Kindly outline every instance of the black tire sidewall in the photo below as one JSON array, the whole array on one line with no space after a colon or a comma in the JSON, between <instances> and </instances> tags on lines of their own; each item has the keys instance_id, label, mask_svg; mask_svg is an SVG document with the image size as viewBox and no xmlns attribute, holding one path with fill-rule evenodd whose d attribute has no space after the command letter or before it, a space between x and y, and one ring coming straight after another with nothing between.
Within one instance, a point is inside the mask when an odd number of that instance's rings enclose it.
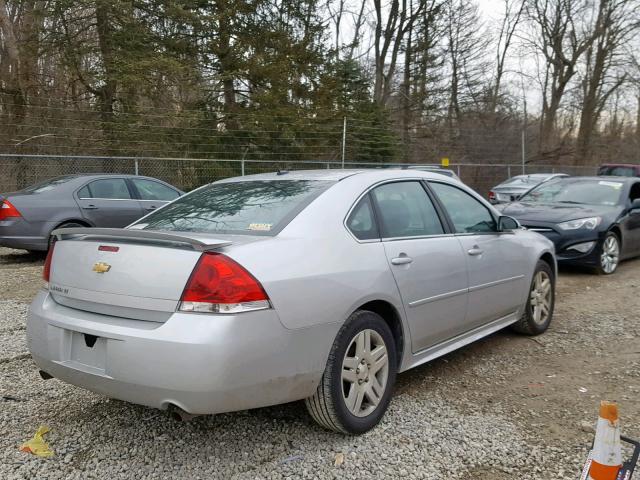
<instances>
[{"instance_id":1,"label":"black tire sidewall","mask_svg":"<svg viewBox=\"0 0 640 480\"><path fill-rule=\"evenodd\" d=\"M334 352L334 361L331 366L332 370L330 392L335 411L342 426L348 433L357 434L366 432L375 426L382 419L390 401L397 373L397 360L396 347L393 335L387 323L376 313L368 311L357 311L345 326L336 342L336 348ZM376 410L366 417L357 417L349 411L344 401L342 391L342 363L347 349L354 337L361 331L367 329L374 330L381 335L386 346L389 360L389 369L387 383L383 396Z\"/></svg>"},{"instance_id":2,"label":"black tire sidewall","mask_svg":"<svg viewBox=\"0 0 640 480\"><path fill-rule=\"evenodd\" d=\"M60 225L54 228L52 231L57 229L66 228L76 228L83 227L85 226L81 224L76 222L68 222ZM47 249L50 249L52 244L53 244L54 238L53 240L53 235L50 233L49 235Z\"/></svg>"},{"instance_id":3,"label":"black tire sidewall","mask_svg":"<svg viewBox=\"0 0 640 480\"><path fill-rule=\"evenodd\" d=\"M537 335L545 332L548 328L551 322L553 316L555 304L555 286L556 280L552 268L544 261L540 260L537 264L533 277L531 281L527 296L525 317L528 325L527 325L532 334ZM531 291L532 291L536 275L541 271L545 271L548 275L551 281L552 286L551 289L551 300L547 322L543 326L535 322L532 316L531 307Z\"/></svg>"}]
</instances>

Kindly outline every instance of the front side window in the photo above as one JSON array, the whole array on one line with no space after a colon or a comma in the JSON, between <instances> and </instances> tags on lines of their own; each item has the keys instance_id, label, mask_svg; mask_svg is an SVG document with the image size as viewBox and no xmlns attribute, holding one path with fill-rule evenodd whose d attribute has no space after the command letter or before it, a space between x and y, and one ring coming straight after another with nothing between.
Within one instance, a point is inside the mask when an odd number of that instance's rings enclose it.
<instances>
[{"instance_id":1,"label":"front side window","mask_svg":"<svg viewBox=\"0 0 640 480\"><path fill-rule=\"evenodd\" d=\"M367 195L361 199L350 215L347 221L347 226L354 236L360 240L369 240L379 238L379 234L371 202L370 196Z\"/></svg>"},{"instance_id":2,"label":"front side window","mask_svg":"<svg viewBox=\"0 0 640 480\"><path fill-rule=\"evenodd\" d=\"M390 238L424 236L444 234L444 230L436 210L422 185L417 180L385 184L375 188L372 192L379 210L383 237Z\"/></svg>"},{"instance_id":3,"label":"front side window","mask_svg":"<svg viewBox=\"0 0 640 480\"><path fill-rule=\"evenodd\" d=\"M81 189L78 193L79 198L112 199L131 199L130 193L124 179L115 178L113 179L104 179L93 181Z\"/></svg>"},{"instance_id":4,"label":"front side window","mask_svg":"<svg viewBox=\"0 0 640 480\"><path fill-rule=\"evenodd\" d=\"M179 197L179 193L173 189L161 183L145 179L131 179L139 194L141 200L171 201Z\"/></svg>"},{"instance_id":5,"label":"front side window","mask_svg":"<svg viewBox=\"0 0 640 480\"><path fill-rule=\"evenodd\" d=\"M336 182L330 181L298 180L249 180L217 183L211 184L180 197L172 203L149 215L141 222L137 224L137 228L156 230L211 233L266 235L275 235L283 228L316 197Z\"/></svg>"},{"instance_id":6,"label":"front side window","mask_svg":"<svg viewBox=\"0 0 640 480\"><path fill-rule=\"evenodd\" d=\"M430 183L431 187L438 197L449 215L455 227L456 233L474 233L495 232L497 228L496 223L491 213L484 205L471 195L456 187L450 185L439 183Z\"/></svg>"}]
</instances>

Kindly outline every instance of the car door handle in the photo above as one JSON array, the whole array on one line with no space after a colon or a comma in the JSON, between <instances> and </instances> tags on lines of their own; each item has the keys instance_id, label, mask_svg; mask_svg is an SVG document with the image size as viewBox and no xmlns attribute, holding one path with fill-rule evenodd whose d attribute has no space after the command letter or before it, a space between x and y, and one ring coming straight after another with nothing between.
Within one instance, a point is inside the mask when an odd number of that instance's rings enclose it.
<instances>
[{"instance_id":1,"label":"car door handle","mask_svg":"<svg viewBox=\"0 0 640 480\"><path fill-rule=\"evenodd\" d=\"M412 263L413 259L412 258L405 255L401 255L401 256L391 259L391 263L394 265L403 265Z\"/></svg>"},{"instance_id":2,"label":"car door handle","mask_svg":"<svg viewBox=\"0 0 640 480\"><path fill-rule=\"evenodd\" d=\"M467 251L468 254L472 256L476 256L481 255L484 251L481 249L476 245Z\"/></svg>"},{"instance_id":3,"label":"car door handle","mask_svg":"<svg viewBox=\"0 0 640 480\"><path fill-rule=\"evenodd\" d=\"M85 206L84 206L81 208L88 210L98 209L98 207L94 205L90 204Z\"/></svg>"},{"instance_id":4,"label":"car door handle","mask_svg":"<svg viewBox=\"0 0 640 480\"><path fill-rule=\"evenodd\" d=\"M145 210L153 211L154 210L158 207L154 206L148 206L150 207L145 207Z\"/></svg>"}]
</instances>

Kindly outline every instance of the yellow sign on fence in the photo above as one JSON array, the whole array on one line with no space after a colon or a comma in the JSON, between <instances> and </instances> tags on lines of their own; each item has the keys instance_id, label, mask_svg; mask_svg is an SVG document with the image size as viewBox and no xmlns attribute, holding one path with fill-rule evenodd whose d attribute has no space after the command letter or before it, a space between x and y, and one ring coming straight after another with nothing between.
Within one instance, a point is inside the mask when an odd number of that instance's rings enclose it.
<instances>
[{"instance_id":1,"label":"yellow sign on fence","mask_svg":"<svg viewBox=\"0 0 640 480\"><path fill-rule=\"evenodd\" d=\"M442 167L449 167L449 159L448 157L444 157L441 159L441 163Z\"/></svg>"}]
</instances>

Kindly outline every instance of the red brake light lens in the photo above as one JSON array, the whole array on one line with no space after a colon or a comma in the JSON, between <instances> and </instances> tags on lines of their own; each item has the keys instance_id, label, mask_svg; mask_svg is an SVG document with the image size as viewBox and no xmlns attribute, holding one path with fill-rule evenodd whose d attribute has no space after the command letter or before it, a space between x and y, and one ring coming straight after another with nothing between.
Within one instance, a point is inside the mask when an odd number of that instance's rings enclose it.
<instances>
[{"instance_id":1,"label":"red brake light lens","mask_svg":"<svg viewBox=\"0 0 640 480\"><path fill-rule=\"evenodd\" d=\"M182 295L179 310L187 312L228 313L233 313L270 308L269 299L261 284L245 269L235 261L220 253L204 253L200 258L189 279Z\"/></svg>"},{"instance_id":2,"label":"red brake light lens","mask_svg":"<svg viewBox=\"0 0 640 480\"><path fill-rule=\"evenodd\" d=\"M42 275L45 282L45 288L48 288L48 284L50 280L51 266L52 260L55 244L55 242L52 242L47 254L44 266Z\"/></svg>"},{"instance_id":3,"label":"red brake light lens","mask_svg":"<svg viewBox=\"0 0 640 480\"><path fill-rule=\"evenodd\" d=\"M21 217L20 213L9 201L5 199L0 204L0 221L12 217Z\"/></svg>"},{"instance_id":4,"label":"red brake light lens","mask_svg":"<svg viewBox=\"0 0 640 480\"><path fill-rule=\"evenodd\" d=\"M488 197L491 200L495 199L495 197L496 197L494 192L492 191L490 191Z\"/></svg>"}]
</instances>

